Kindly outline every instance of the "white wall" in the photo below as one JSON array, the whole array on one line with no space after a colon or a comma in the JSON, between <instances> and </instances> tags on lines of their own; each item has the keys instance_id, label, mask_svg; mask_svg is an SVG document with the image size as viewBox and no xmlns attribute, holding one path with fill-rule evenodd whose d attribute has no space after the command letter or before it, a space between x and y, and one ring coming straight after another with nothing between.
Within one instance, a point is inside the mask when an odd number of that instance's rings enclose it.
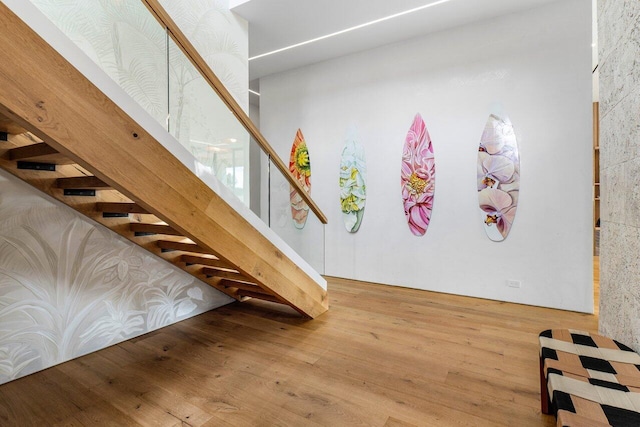
<instances>
[{"instance_id":1,"label":"white wall","mask_svg":"<svg viewBox=\"0 0 640 427\"><path fill-rule=\"evenodd\" d=\"M313 197L330 218L326 231L326 274L354 279L587 312L593 311L591 256L591 3L580 0L568 0L531 10L328 61L261 79L261 130L283 158L287 158L296 128L301 127L309 147L312 166ZM522 175L519 208L511 234L503 243L490 242L479 221L476 187L476 161L478 142L489 113L506 111L513 123L520 146ZM424 237L414 237L405 223L400 193L400 171L402 144L415 113L422 113L434 144L437 175L434 208L430 227ZM352 124L358 128L368 161L368 197L362 226L356 235L345 232L341 217L338 190L338 170L347 127ZM522 289L507 288L506 279L523 280ZM291 224L288 233L296 233Z\"/></svg>"}]
</instances>

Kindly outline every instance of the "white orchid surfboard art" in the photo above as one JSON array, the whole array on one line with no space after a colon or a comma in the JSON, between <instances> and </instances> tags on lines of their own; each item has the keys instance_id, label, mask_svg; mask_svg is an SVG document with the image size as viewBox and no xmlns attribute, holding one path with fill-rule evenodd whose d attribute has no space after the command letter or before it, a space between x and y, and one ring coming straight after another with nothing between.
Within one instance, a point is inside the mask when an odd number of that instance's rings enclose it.
<instances>
[{"instance_id":1,"label":"white orchid surfboard art","mask_svg":"<svg viewBox=\"0 0 640 427\"><path fill-rule=\"evenodd\" d=\"M305 190L310 193L311 187L311 171L309 154L306 142L300 129L298 129L292 145L289 164L289 169L292 174L300 183ZM297 229L303 229L307 220L309 208L307 204L298 193L293 186L290 186L290 200L292 217L294 225Z\"/></svg>"},{"instance_id":2,"label":"white orchid surfboard art","mask_svg":"<svg viewBox=\"0 0 640 427\"><path fill-rule=\"evenodd\" d=\"M513 225L518 203L520 179L520 161L517 143L512 124L508 118L501 118L492 114L487 121L479 146L477 166L477 184L480 212L486 234L493 241L499 242L505 240Z\"/></svg>"},{"instance_id":3,"label":"white orchid surfboard art","mask_svg":"<svg viewBox=\"0 0 640 427\"><path fill-rule=\"evenodd\" d=\"M347 139L341 158L339 183L340 189L340 200L343 219L346 229L351 233L357 232L362 222L365 207L366 195L366 165L364 147L355 136L350 135Z\"/></svg>"},{"instance_id":4,"label":"white orchid surfboard art","mask_svg":"<svg viewBox=\"0 0 640 427\"><path fill-rule=\"evenodd\" d=\"M420 114L416 114L413 122L407 134L403 150L401 177L401 183L404 212L411 232L418 237L425 234L430 221L433 204L435 185L435 166L433 146L424 121Z\"/></svg>"}]
</instances>

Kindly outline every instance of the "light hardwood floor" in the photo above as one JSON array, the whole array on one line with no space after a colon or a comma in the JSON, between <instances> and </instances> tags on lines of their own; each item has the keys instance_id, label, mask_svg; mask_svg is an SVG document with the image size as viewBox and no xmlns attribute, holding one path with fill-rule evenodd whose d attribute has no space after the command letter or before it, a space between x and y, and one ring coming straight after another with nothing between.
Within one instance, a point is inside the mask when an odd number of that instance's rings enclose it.
<instances>
[{"instance_id":1,"label":"light hardwood floor","mask_svg":"<svg viewBox=\"0 0 640 427\"><path fill-rule=\"evenodd\" d=\"M600 292L599 285L600 267L600 263L599 256L594 256L593 270L594 284L594 313L596 316L599 315L599 308Z\"/></svg>"},{"instance_id":2,"label":"light hardwood floor","mask_svg":"<svg viewBox=\"0 0 640 427\"><path fill-rule=\"evenodd\" d=\"M537 335L542 329L564 327L597 331L597 316L329 278L330 311L314 320L304 321L291 309L264 302L230 305L30 376L0 386L0 426L56 425L61 426L105 425L216 426L476 426L553 426L555 418L539 414L539 399Z\"/></svg>"}]
</instances>

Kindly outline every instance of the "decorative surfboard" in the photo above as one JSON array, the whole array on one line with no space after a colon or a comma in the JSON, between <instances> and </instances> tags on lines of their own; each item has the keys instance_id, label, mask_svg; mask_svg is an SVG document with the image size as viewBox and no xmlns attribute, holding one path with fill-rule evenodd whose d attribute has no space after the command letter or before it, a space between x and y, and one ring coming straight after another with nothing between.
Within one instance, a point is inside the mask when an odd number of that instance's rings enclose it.
<instances>
[{"instance_id":1,"label":"decorative surfboard","mask_svg":"<svg viewBox=\"0 0 640 427\"><path fill-rule=\"evenodd\" d=\"M477 183L480 212L486 234L493 241L499 242L505 240L512 227L517 209L520 183L520 161L517 143L512 124L507 117L503 118L493 114L489 117L480 141L477 164Z\"/></svg>"},{"instance_id":2,"label":"decorative surfboard","mask_svg":"<svg viewBox=\"0 0 640 427\"><path fill-rule=\"evenodd\" d=\"M418 237L425 234L430 222L433 204L435 185L435 163L432 142L424 122L420 114L416 114L413 122L407 134L403 150L401 177L402 196L404 207L404 212L411 232Z\"/></svg>"},{"instance_id":3,"label":"decorative surfboard","mask_svg":"<svg viewBox=\"0 0 640 427\"><path fill-rule=\"evenodd\" d=\"M304 137L300 129L298 129L294 141L292 145L289 164L289 169L292 174L300 183L305 190L310 194L311 186L311 171L309 153ZM292 217L294 225L297 229L303 229L307 220L309 208L307 204L298 193L293 186L290 186L290 200Z\"/></svg>"},{"instance_id":4,"label":"decorative surfboard","mask_svg":"<svg viewBox=\"0 0 640 427\"><path fill-rule=\"evenodd\" d=\"M340 200L343 219L346 229L351 233L357 232L361 224L364 212L366 197L366 167L364 147L358 140L354 132L350 132L343 149L341 158L339 183L340 187Z\"/></svg>"}]
</instances>

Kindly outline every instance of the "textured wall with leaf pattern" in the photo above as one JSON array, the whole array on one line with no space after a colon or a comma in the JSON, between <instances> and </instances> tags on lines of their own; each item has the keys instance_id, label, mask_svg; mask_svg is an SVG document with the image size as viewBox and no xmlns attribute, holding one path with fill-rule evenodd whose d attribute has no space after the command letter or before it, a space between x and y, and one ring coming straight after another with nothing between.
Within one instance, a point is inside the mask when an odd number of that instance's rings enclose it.
<instances>
[{"instance_id":1,"label":"textured wall with leaf pattern","mask_svg":"<svg viewBox=\"0 0 640 427\"><path fill-rule=\"evenodd\" d=\"M103 227L94 223L18 180L4 171L0 171L0 384L8 381L170 324L228 303L229 298L175 267L161 260Z\"/></svg>"}]
</instances>

